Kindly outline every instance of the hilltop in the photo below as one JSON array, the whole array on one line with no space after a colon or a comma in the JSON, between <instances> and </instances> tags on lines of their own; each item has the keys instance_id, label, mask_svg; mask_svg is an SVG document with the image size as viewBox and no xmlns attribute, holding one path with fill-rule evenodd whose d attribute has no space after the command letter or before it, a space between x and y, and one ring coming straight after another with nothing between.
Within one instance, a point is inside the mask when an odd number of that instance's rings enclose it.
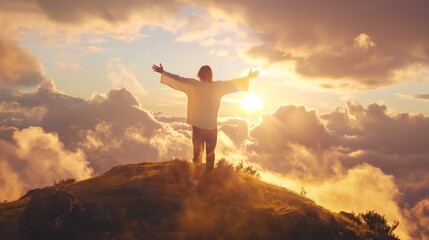
<instances>
[{"instance_id":1,"label":"hilltop","mask_svg":"<svg viewBox=\"0 0 429 240\"><path fill-rule=\"evenodd\" d=\"M98 176L78 182L66 181L54 186L30 191L18 200L0 204L0 236L4 239L59 239L239 239L396 239L392 233L393 229L383 227L383 221L364 221L365 217L343 212L333 213L317 205L310 199L283 188L260 181L253 172L235 168L221 160L210 177L203 175L197 183L190 181L192 166L189 162L178 160L171 161L122 165L117 166ZM376 213L370 213L379 220ZM68 209L65 213L61 212L63 208Z\"/></svg>"}]
</instances>

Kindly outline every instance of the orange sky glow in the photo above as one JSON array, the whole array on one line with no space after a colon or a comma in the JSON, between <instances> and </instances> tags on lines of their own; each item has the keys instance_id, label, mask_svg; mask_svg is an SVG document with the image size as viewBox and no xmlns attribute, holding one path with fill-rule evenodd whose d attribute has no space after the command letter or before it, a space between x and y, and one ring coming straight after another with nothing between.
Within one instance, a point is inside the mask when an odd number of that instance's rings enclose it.
<instances>
[{"instance_id":1,"label":"orange sky glow","mask_svg":"<svg viewBox=\"0 0 429 240\"><path fill-rule=\"evenodd\" d=\"M34 0L0 1L0 201L17 199L30 189L45 186L64 178L86 179L120 164L192 157L191 132L186 122L186 95L161 84L159 74L152 72L151 65L162 63L165 70L181 76L195 78L201 65L211 65L216 80L227 80L246 75L250 69L261 71L260 77L250 80L249 91L227 95L222 100L218 122L219 136L216 156L237 164L241 162L254 166L261 174L262 179L298 192L303 188L315 202L333 211L356 211L375 210L400 223L396 233L403 239L429 239L429 133L429 2L419 0L305 1L211 0L135 0L125 1L103 0Z\"/></svg>"}]
</instances>

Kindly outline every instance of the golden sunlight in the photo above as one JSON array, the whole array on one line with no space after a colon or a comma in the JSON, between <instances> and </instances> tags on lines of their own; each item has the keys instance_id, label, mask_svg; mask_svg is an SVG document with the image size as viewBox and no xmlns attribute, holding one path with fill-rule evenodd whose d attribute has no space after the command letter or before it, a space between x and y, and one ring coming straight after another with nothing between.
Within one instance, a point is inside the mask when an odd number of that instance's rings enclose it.
<instances>
[{"instance_id":1,"label":"golden sunlight","mask_svg":"<svg viewBox=\"0 0 429 240\"><path fill-rule=\"evenodd\" d=\"M250 93L244 97L239 101L241 106L241 107L250 112L257 111L255 110L260 110L264 107L264 103L261 101L259 97L251 93Z\"/></svg>"}]
</instances>

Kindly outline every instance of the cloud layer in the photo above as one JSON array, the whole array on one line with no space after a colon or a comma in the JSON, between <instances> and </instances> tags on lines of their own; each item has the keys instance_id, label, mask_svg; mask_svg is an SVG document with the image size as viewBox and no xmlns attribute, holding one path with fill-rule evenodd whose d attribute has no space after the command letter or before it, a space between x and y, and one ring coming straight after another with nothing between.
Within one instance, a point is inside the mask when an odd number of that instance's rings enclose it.
<instances>
[{"instance_id":1,"label":"cloud layer","mask_svg":"<svg viewBox=\"0 0 429 240\"><path fill-rule=\"evenodd\" d=\"M64 143L65 147L70 150L82 149L91 160L91 165L96 172L103 171L127 159L128 163L145 160L150 161L164 157L173 156L170 152L171 148L161 151L161 147L171 140L171 146L177 145L174 156L183 157L189 149L187 139L167 125L159 122L148 112L140 108L140 104L134 96L125 89L112 89L105 95L95 94L91 99L87 100L66 95L55 90L55 87L49 84L41 85L36 92L26 93L9 90L2 90L5 96L2 100L6 107L13 106L14 110L8 113L4 111L3 122L8 123L9 118L14 117L14 122L9 122L9 128L14 127L25 128L35 123L46 131L57 133L60 141ZM24 111L40 109L42 115L38 116L17 115L16 111ZM157 137L161 134L164 138ZM3 131L8 131L5 127Z\"/></svg>"},{"instance_id":2,"label":"cloud layer","mask_svg":"<svg viewBox=\"0 0 429 240\"><path fill-rule=\"evenodd\" d=\"M398 113L389 113L386 106L378 104L371 104L365 107L356 102L348 102L346 107L339 107L326 114L321 114L303 107L290 105L280 107L273 113L262 117L262 121L249 130L250 140L245 146L245 151L248 162L276 175L282 178L274 180L269 176L265 179L282 184L298 191L304 185L312 198L331 209L349 208L360 212L365 209L376 209L393 220L398 220L403 223L397 231L406 239L407 232L413 225L405 214L409 206L414 206L429 197L429 189L427 173L429 169L428 159L429 153L429 118L420 114ZM427 219L425 211L420 211L420 218ZM415 236L424 232L411 233Z\"/></svg>"},{"instance_id":3,"label":"cloud layer","mask_svg":"<svg viewBox=\"0 0 429 240\"><path fill-rule=\"evenodd\" d=\"M427 13L429 6L427 2L415 0L405 2L400 0L388 1L362 1L346 2L338 0L322 1L307 0L303 1L272 1L268 3L255 0L239 0L237 1L194 1L202 7L233 21L238 21L244 24L254 31L256 37L260 40L260 44L249 49L247 53L252 58L262 58L269 64L282 62L287 66L292 66L293 70L304 78L314 80L332 80L326 87L359 88L371 88L384 86L405 80L402 74L400 79L398 74L408 71L417 71L417 65L427 66L429 62L429 45L426 40L429 36L429 31L425 24L429 19Z\"/></svg>"},{"instance_id":4,"label":"cloud layer","mask_svg":"<svg viewBox=\"0 0 429 240\"><path fill-rule=\"evenodd\" d=\"M252 143L247 145L247 150L254 153L255 159L262 158L261 164L268 169L290 175L298 175L302 179L306 178L311 179L312 176L324 177L367 163L380 169L385 173L394 176L402 191L407 194L407 202L415 203L416 199L429 197L429 185L425 184L426 174L429 170L427 159L429 155L429 118L419 114L412 114L406 113L388 114L386 106L377 104L371 104L366 108L356 102L348 102L346 107L339 107L329 113L319 115L314 111L292 105L280 107L272 114L263 117L261 122L249 131Z\"/></svg>"},{"instance_id":5,"label":"cloud layer","mask_svg":"<svg viewBox=\"0 0 429 240\"><path fill-rule=\"evenodd\" d=\"M2 1L0 26L5 26L4 34L23 37L29 34L34 36L34 31L43 30L40 39L47 42L51 39L65 34L66 41L72 34L76 38L98 35L111 37L128 41L143 37L141 30L144 26L157 26L175 33L178 41L197 42L205 46L236 46L236 49L248 48L244 56L262 63L268 68L273 64L279 64L287 72L292 72L325 88L363 89L380 87L410 80L423 79L428 70L429 58L429 46L426 40L429 36L429 31L425 24L428 20L429 3L417 0L405 1L396 0L392 1L382 0L376 2L368 0L350 3L338 0L331 0L322 2L313 0L299 1L271 1L267 4L256 0L218 1L202 1L198 0L184 1L165 0L161 1L149 1L129 0L119 4L115 1L65 1L41 0L28 2L29 1ZM16 19L12 24L8 19ZM192 8L196 11L186 11Z\"/></svg>"},{"instance_id":6,"label":"cloud layer","mask_svg":"<svg viewBox=\"0 0 429 240\"><path fill-rule=\"evenodd\" d=\"M397 114L389 113L385 105L371 104L365 107L356 102L348 102L345 107L339 107L328 113L322 114L301 106L287 105L279 107L275 112L263 115L260 122L251 123L243 119L221 119L219 125L219 141L217 151L219 157L225 157L236 164L241 161L255 166L262 172L280 176L279 184L290 183L288 187L297 190L304 186L312 198L331 209L350 208L356 211L376 209L394 220L401 220L400 230L402 236L407 236L407 227L418 229L419 225L409 225L407 220L412 216L406 214L415 211L423 214L422 219L428 216L418 209L429 196L427 155L429 155L429 118L422 115L403 113ZM44 81L35 92L22 93L16 90L2 89L0 102L2 107L0 135L2 152L8 153L2 157L0 167L2 174L2 197L10 199L18 196L30 188L49 184L56 180L67 177L82 178L104 171L115 165L126 163L191 157L191 133L183 118L165 115L161 113L153 114L141 109L139 101L126 89L112 89L106 94L94 94L89 100L73 97L57 91L52 81ZM43 169L41 172L52 172L44 175L32 174L35 169ZM13 188L9 181L18 183Z\"/></svg>"}]
</instances>

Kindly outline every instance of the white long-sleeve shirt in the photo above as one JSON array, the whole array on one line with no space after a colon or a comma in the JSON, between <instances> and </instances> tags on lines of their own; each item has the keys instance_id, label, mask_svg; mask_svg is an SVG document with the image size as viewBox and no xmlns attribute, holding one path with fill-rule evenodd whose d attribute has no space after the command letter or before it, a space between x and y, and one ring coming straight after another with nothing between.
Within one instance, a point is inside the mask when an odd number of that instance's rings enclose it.
<instances>
[{"instance_id":1,"label":"white long-sleeve shirt","mask_svg":"<svg viewBox=\"0 0 429 240\"><path fill-rule=\"evenodd\" d=\"M248 87L250 78L246 77L225 81L221 81L205 82L190 78L185 78L164 71L161 75L161 83L165 84L177 90L184 92L188 96L187 117L187 123L199 128L208 129L213 129L217 127L217 118L222 96L231 93L248 90Z\"/></svg>"}]
</instances>

